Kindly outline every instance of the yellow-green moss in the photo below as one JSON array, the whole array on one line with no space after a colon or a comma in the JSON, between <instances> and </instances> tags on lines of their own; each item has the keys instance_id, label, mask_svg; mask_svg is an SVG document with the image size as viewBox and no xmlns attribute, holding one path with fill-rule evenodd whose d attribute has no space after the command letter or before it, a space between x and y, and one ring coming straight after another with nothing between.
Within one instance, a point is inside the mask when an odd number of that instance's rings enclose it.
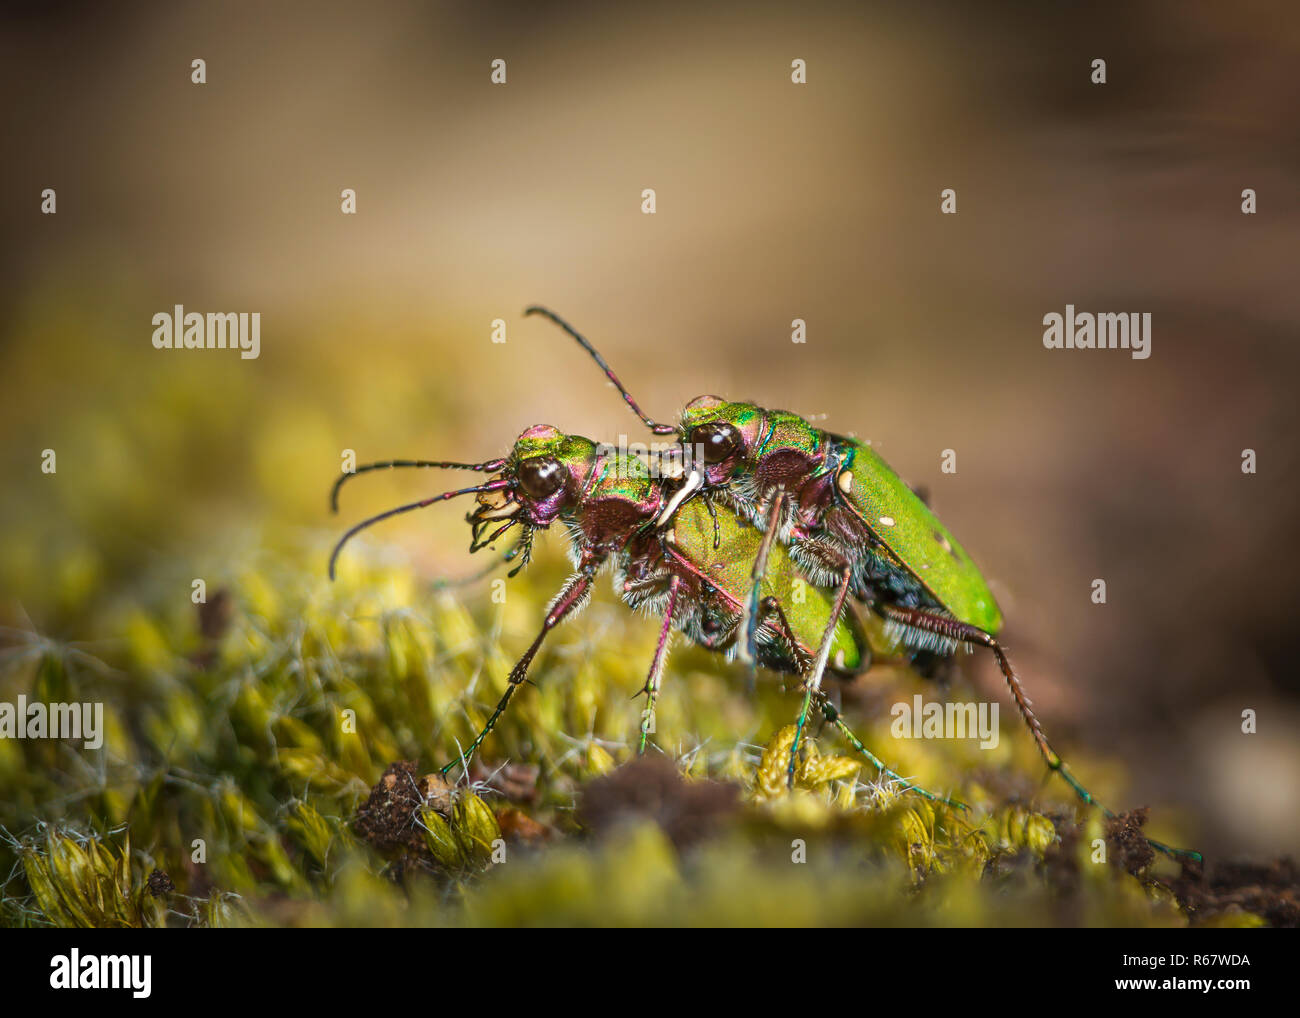
<instances>
[{"instance_id":1,"label":"yellow-green moss","mask_svg":"<svg viewBox=\"0 0 1300 1018\"><path fill-rule=\"evenodd\" d=\"M1027 735L1008 724L999 752L976 772L971 751L953 743L892 741L882 719L847 715L861 735L910 777L971 803L968 813L934 805L884 780L828 730L810 740L793 795L784 786L798 697L769 678L750 696L738 669L695 649L678 647L665 679L656 742L690 779L741 783L741 807L715 833L679 851L649 817L600 838L581 830L573 812L585 785L630 759L653 629L607 597L558 633L482 751L488 770L505 759L540 764L536 787L514 806L548 837L498 842L506 798L484 782L419 810L422 866L402 866L357 835L352 820L380 775L394 760L416 760L421 775L454 758L486 718L561 571L552 560L511 583L504 606L473 592L431 592L407 568L368 568L355 558L338 587L303 568L323 547L299 557L258 555L230 566L222 587L233 601L228 630L213 642L199 636L197 614L145 601L126 612L125 641L98 660L71 646L29 638L24 654L10 654L2 690L105 703L107 735L101 754L51 741L8 741L0 748L3 824L9 835L0 865L19 864L0 905L6 923L76 925L590 923L1173 924L1185 921L1165 892L1091 857L1099 826L1078 827L1068 790L1040 784L1043 770ZM178 890L154 899L145 886L154 866L167 871ZM985 784L1033 790L1025 804L1001 801ZM895 683L906 696L921 680L895 673L860 681Z\"/></svg>"}]
</instances>

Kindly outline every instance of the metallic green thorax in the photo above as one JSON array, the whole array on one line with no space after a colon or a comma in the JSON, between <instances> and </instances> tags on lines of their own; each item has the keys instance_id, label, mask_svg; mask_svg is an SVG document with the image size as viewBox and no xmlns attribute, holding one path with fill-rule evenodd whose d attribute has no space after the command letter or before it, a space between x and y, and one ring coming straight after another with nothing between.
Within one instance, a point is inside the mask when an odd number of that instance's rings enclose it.
<instances>
[{"instance_id":1,"label":"metallic green thorax","mask_svg":"<svg viewBox=\"0 0 1300 1018\"><path fill-rule=\"evenodd\" d=\"M657 505L660 500L656 479L645 462L635 456L613 451L608 451L597 459L595 476L588 486L588 492L597 492L604 497L622 497L631 502L640 503L653 499Z\"/></svg>"},{"instance_id":2,"label":"metallic green thorax","mask_svg":"<svg viewBox=\"0 0 1300 1018\"><path fill-rule=\"evenodd\" d=\"M909 572L916 577L953 616L990 634L998 632L1003 623L1002 615L980 571L962 547L926 505L871 447L850 439L836 439L835 446L840 461L836 478L837 489L858 517Z\"/></svg>"},{"instance_id":3,"label":"metallic green thorax","mask_svg":"<svg viewBox=\"0 0 1300 1018\"><path fill-rule=\"evenodd\" d=\"M822 445L822 432L812 427L801 417L789 411L774 410L766 413L766 427L762 435L755 458L760 459L771 450L791 450L803 453L810 457L816 456Z\"/></svg>"},{"instance_id":4,"label":"metallic green thorax","mask_svg":"<svg viewBox=\"0 0 1300 1018\"><path fill-rule=\"evenodd\" d=\"M742 428L750 422L761 424L766 412L761 408L752 404L726 401L719 397L700 397L687 406L682 414L682 428L687 431L701 424L716 421L723 421Z\"/></svg>"},{"instance_id":5,"label":"metallic green thorax","mask_svg":"<svg viewBox=\"0 0 1300 1018\"><path fill-rule=\"evenodd\" d=\"M751 572L764 535L725 510L718 513L720 544L716 550L713 519L701 499L694 499L681 506L667 535L673 546L739 608L748 597L752 583ZM785 548L779 544L772 545L761 590L763 598L772 597L779 603L794 637L806 655L815 656L830 619L835 599L825 591L807 584ZM837 621L829 661L836 669L853 672L861 667L864 655L862 631L848 610Z\"/></svg>"}]
</instances>

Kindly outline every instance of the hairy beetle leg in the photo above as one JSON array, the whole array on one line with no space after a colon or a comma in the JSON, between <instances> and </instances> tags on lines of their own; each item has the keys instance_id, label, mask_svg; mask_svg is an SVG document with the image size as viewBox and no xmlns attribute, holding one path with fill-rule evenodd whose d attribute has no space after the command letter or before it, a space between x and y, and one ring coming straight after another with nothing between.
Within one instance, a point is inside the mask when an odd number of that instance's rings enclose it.
<instances>
[{"instance_id":1,"label":"hairy beetle leg","mask_svg":"<svg viewBox=\"0 0 1300 1018\"><path fill-rule=\"evenodd\" d=\"M761 586L766 575L770 551L779 526L780 514L784 504L785 492L783 488L778 488L768 511L767 526L751 574L752 586L745 609L744 628L744 642L741 648L749 665L748 688L751 693L756 687L758 660L756 643L760 612Z\"/></svg>"},{"instance_id":2,"label":"hairy beetle leg","mask_svg":"<svg viewBox=\"0 0 1300 1018\"><path fill-rule=\"evenodd\" d=\"M812 673L805 687L805 695L798 719L787 772L787 786L793 789L799 748L812 697L822 693L821 684L836 629L852 584L853 574L852 569L846 566L843 575L830 616L828 624L822 635Z\"/></svg>"},{"instance_id":3,"label":"hairy beetle leg","mask_svg":"<svg viewBox=\"0 0 1300 1018\"><path fill-rule=\"evenodd\" d=\"M906 608L879 603L874 606L876 611L887 619L969 645L985 646L994 654L1014 702L1050 770L1059 774L1085 804L1096 806L1108 818L1114 818L1114 812L1099 802L1073 774L1051 745L1032 708L1032 703L1026 695L1003 647L992 635L966 623L919 609ZM1201 854L1191 850L1174 848L1152 839L1146 839L1152 847L1170 857L1200 860Z\"/></svg>"},{"instance_id":4,"label":"hairy beetle leg","mask_svg":"<svg viewBox=\"0 0 1300 1018\"><path fill-rule=\"evenodd\" d=\"M818 699L825 718L836 726L852 747L863 756L885 776L900 783L905 791L912 791L930 801L941 803L950 807L964 811L968 809L967 805L958 800L939 795L911 782L888 767L865 746L843 720L839 710L831 703L824 691L819 691Z\"/></svg>"},{"instance_id":5,"label":"hairy beetle leg","mask_svg":"<svg viewBox=\"0 0 1300 1018\"><path fill-rule=\"evenodd\" d=\"M450 762L439 770L444 777L458 762L462 765L464 775L468 776L468 768L474 754L503 714L516 690L526 679L528 669L546 637L559 623L582 607L590 591L592 581L603 560L600 556L588 556L577 571L568 579L549 609L540 632L525 653L512 669L506 690L483 728L459 760Z\"/></svg>"},{"instance_id":6,"label":"hairy beetle leg","mask_svg":"<svg viewBox=\"0 0 1300 1018\"><path fill-rule=\"evenodd\" d=\"M655 709L679 594L682 581L680 575L674 574L671 580L663 623L645 686L642 691L647 695L647 706L642 716L638 754L645 754L649 734L654 730Z\"/></svg>"}]
</instances>

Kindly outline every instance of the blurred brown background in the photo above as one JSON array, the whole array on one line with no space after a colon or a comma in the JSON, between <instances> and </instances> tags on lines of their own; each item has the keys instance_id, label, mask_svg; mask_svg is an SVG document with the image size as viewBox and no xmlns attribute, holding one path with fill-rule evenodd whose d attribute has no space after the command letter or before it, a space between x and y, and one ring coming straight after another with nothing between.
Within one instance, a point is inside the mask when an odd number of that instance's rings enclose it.
<instances>
[{"instance_id":1,"label":"blurred brown background","mask_svg":"<svg viewBox=\"0 0 1300 1018\"><path fill-rule=\"evenodd\" d=\"M645 436L592 366L551 325L519 317L531 301L557 308L596 342L651 414L664 418L704 391L825 416L825 427L870 438L907 479L929 486L935 506L996 584L1016 661L1057 741L1112 753L1134 768L1125 804L1175 803L1206 850L1270 854L1300 847L1300 687L1293 655L1297 596L1297 273L1300 230L1300 12L1290 3L1004 4L725 6L241 4L107 5L11 3L0 34L5 140L0 344L1 612L66 639L111 636L111 622L83 607L101 592L131 590L163 563L302 528L336 529L322 503L344 446L366 459L397 455L489 458L537 421L598 437ZM150 318L179 302L190 310L262 312L262 357L153 351ZM1041 317L1069 303L1081 310L1152 312L1153 355L1043 349ZM377 532L431 569L467 570L455 511ZM409 476L353 492L349 519L426 488ZM38 471L43 448L59 450L58 484ZM1259 711L1259 735L1240 734L1242 709ZM940 190L957 191L958 215L939 215ZM358 215L339 214L341 189L357 190ZM1107 579L1109 604L1090 603L1092 578ZM507 60L508 85L489 83L492 59ZM39 214L44 187L57 189L58 214ZM641 189L657 189L658 214L640 213ZM1108 84L1090 84L1090 61L1107 60ZM808 321L807 346L788 339L794 317ZM1240 214L1245 187L1258 191L1259 214ZM790 84L792 59L807 60L807 85ZM1259 474L1241 474L1245 447L1258 450ZM508 321L508 343L489 342L492 319ZM192 59L207 61L207 84L190 84ZM957 450L957 474L939 472L943 449Z\"/></svg>"}]
</instances>

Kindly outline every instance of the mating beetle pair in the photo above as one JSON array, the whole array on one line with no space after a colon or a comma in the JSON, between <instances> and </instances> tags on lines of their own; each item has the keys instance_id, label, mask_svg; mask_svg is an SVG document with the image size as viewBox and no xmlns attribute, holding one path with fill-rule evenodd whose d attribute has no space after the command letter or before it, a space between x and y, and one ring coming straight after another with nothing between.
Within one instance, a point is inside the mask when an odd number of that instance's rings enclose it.
<instances>
[{"instance_id":1,"label":"mating beetle pair","mask_svg":"<svg viewBox=\"0 0 1300 1018\"><path fill-rule=\"evenodd\" d=\"M400 459L358 467L356 472L399 467L466 469L492 474L485 483L444 493L379 514L348 530L331 555L330 576L342 545L358 531L383 519L462 495L476 494L471 550L479 550L519 526L522 534L504 560L522 559L510 575L527 564L535 532L560 520L570 532L575 569L551 604L538 635L511 672L507 689L487 723L462 757L467 762L503 713L549 631L584 605L598 570L613 561L616 588L628 604L662 614L662 626L644 690L648 699L639 748L644 751L672 628L707 648L744 656L754 664L801 675L804 691L787 777L793 783L799 745L813 703L879 770L928 798L949 802L896 776L851 733L820 686L827 668L850 674L870 665L871 648L847 603L850 596L884 623L886 634L913 649L947 657L963 646L984 646L994 654L1015 703L1050 769L1059 773L1086 804L1096 802L1052 748L997 637L1003 618L978 568L928 507L867 444L815 428L797 415L704 395L687 405L679 425L660 424L646 415L594 347L562 319L542 307L529 307L524 314L544 314L566 330L600 366L631 409L654 434L680 438L681 447L660 455L664 475L656 478L641 460L542 424L526 430L506 457L475 464ZM695 463L684 456L687 447L703 450ZM793 597L794 584L806 582L806 597ZM339 488L352 474L343 474L333 487L334 508ZM1196 855L1151 842L1167 854Z\"/></svg>"},{"instance_id":2,"label":"mating beetle pair","mask_svg":"<svg viewBox=\"0 0 1300 1018\"><path fill-rule=\"evenodd\" d=\"M379 520L461 495L477 494L477 506L469 515L476 551L519 526L522 535L502 561L523 557L516 570L526 563L535 532L558 522L567 526L576 567L552 602L537 637L510 673L508 687L485 727L461 757L468 762L505 709L549 631L584 606L596 576L607 561L614 564L615 586L628 605L661 614L663 623L644 691L648 700L642 723L640 749L646 747L671 630L674 626L703 647L724 652L735 649L763 535L724 508L720 510L702 497L683 501L638 458L608 451L591 440L539 424L523 432L506 458L475 464L412 460L368 464L355 472L405 466L471 469L495 474L487 482L392 509L353 527L336 546L330 564L331 577L341 547L353 534ZM769 548L768 564L760 581L765 616L754 632L757 661L774 670L810 676L822 631L830 627L835 669L849 673L862 669L871 650L851 613L833 612L833 598L811 585L795 596L795 584L804 581L783 547ZM865 747L847 731L834 705L818 690L818 707L865 752ZM336 480L331 502L336 506L338 491L351 473ZM902 780L868 753L870 760L896 780Z\"/></svg>"}]
</instances>

